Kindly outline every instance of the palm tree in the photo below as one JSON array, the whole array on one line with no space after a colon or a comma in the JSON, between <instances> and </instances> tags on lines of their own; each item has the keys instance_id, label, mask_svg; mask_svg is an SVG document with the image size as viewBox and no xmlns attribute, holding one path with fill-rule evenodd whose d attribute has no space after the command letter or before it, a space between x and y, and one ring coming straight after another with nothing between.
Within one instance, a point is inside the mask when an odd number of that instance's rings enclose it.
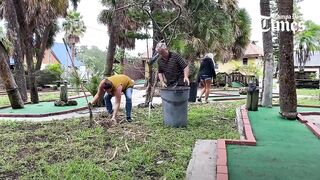
<instances>
[{"instance_id":1,"label":"palm tree","mask_svg":"<svg viewBox=\"0 0 320 180\"><path fill-rule=\"evenodd\" d=\"M320 26L311 21L306 21L305 24L305 30L297 33L295 36L295 53L299 63L299 67L300 71L303 71L305 63L309 60L310 60L310 56L316 51L320 50Z\"/></svg>"},{"instance_id":2,"label":"palm tree","mask_svg":"<svg viewBox=\"0 0 320 180\"><path fill-rule=\"evenodd\" d=\"M272 31L270 29L268 32L264 32L263 34L263 38L264 58L264 72L263 87L262 102L262 106L268 107L272 107L272 99L273 79L273 71L274 67L273 52L272 35ZM260 0L260 11L262 16L264 16L271 17L270 0ZM271 27L271 23L269 20L268 25L268 27Z\"/></svg>"},{"instance_id":3,"label":"palm tree","mask_svg":"<svg viewBox=\"0 0 320 180\"><path fill-rule=\"evenodd\" d=\"M112 73L114 59L117 45L122 49L123 53L125 49L134 49L135 45L135 39L143 39L147 37L147 36L141 33L137 33L144 25L144 21L143 15L139 12L139 8L132 7L122 8L127 5L125 0L114 1L110 0L103 0L102 3L107 9L102 10L98 18L100 22L108 26L109 41L108 43L106 64L104 74L106 76L110 76ZM141 15L136 15L137 11Z\"/></svg>"},{"instance_id":4,"label":"palm tree","mask_svg":"<svg viewBox=\"0 0 320 180\"><path fill-rule=\"evenodd\" d=\"M23 108L24 104L15 81L8 64L6 61L9 59L9 55L8 55L11 50L12 46L11 42L5 37L5 33L3 31L2 26L0 29L0 76L3 82L7 92L10 102L12 108L15 109Z\"/></svg>"},{"instance_id":5,"label":"palm tree","mask_svg":"<svg viewBox=\"0 0 320 180\"><path fill-rule=\"evenodd\" d=\"M24 53L23 32L22 34L19 23L22 20L18 18L17 12L15 6L15 1L11 0L0 1L1 10L2 8L1 15L1 19L5 18L8 23L7 24L7 34L9 39L13 44L13 52L12 56L14 60L15 65L14 72L14 76L16 83L17 83L20 94L24 102L26 102L28 98L27 95L27 90L25 73L24 64ZM19 2L16 3L20 3L20 0Z\"/></svg>"},{"instance_id":6,"label":"palm tree","mask_svg":"<svg viewBox=\"0 0 320 180\"><path fill-rule=\"evenodd\" d=\"M297 111L297 98L295 82L294 73L294 68L293 53L294 49L293 36L293 32L288 30L289 31L280 31L280 50L279 81L280 99L279 97L280 105L280 113L283 118L292 119L296 119ZM292 16L293 12L293 0L282 0L278 1L278 5L279 15L283 17L286 16ZM293 23L293 19L288 19L289 23Z\"/></svg>"},{"instance_id":7,"label":"palm tree","mask_svg":"<svg viewBox=\"0 0 320 180\"><path fill-rule=\"evenodd\" d=\"M14 54L16 69L19 70L19 77L22 77L22 80L16 78L19 86L21 83L21 89L24 89L25 83L19 81L24 81L24 80L21 74L24 74L23 66L24 60L25 55L27 64L28 72L28 78L31 98L31 102L38 103L39 101L36 82L35 79L35 69L33 59L36 48L35 44L40 44L35 42L35 36L40 37L41 41L41 48L40 52L45 50L46 45L48 37L46 34L50 29L51 25L56 19L58 17L65 14L66 9L68 5L68 0L56 1L46 1L42 0L30 1L4 0L5 13L4 16L8 23L8 32L10 39L12 39L14 46Z\"/></svg>"},{"instance_id":8,"label":"palm tree","mask_svg":"<svg viewBox=\"0 0 320 180\"><path fill-rule=\"evenodd\" d=\"M35 70L38 71L41 69L42 62L44 55L46 49L50 49L53 45L55 36L59 31L59 27L57 23L57 21L53 21L51 22L42 28L36 29L35 34L36 38L35 39L36 60L37 59L35 67Z\"/></svg>"},{"instance_id":9,"label":"palm tree","mask_svg":"<svg viewBox=\"0 0 320 180\"><path fill-rule=\"evenodd\" d=\"M77 11L78 3L81 1L79 0L70 0L72 4L74 9L72 10Z\"/></svg>"},{"instance_id":10,"label":"palm tree","mask_svg":"<svg viewBox=\"0 0 320 180\"><path fill-rule=\"evenodd\" d=\"M69 11L65 21L63 23L63 25L62 25L65 32L65 38L66 40L70 47L71 45L72 55L72 60L71 58L72 63L74 63L75 53L75 44L79 43L81 35L82 37L85 31L86 31L86 27L83 20L82 21L82 17L80 13L75 11Z\"/></svg>"},{"instance_id":11,"label":"palm tree","mask_svg":"<svg viewBox=\"0 0 320 180\"><path fill-rule=\"evenodd\" d=\"M56 1L48 1L39 0L35 1L22 2L16 7L23 9L21 16L25 18L22 23L25 27L25 38L24 36L25 53L28 71L28 77L30 92L30 98L32 103L38 103L39 99L36 80L35 75L35 68L33 58L34 60L34 52L36 48L35 43L36 45L34 36L38 34L38 38L40 33L42 34L42 47L40 51L44 52L48 39L48 31L50 31L52 27L52 23L60 16L65 14L67 6L68 0ZM45 31L40 31L42 27Z\"/></svg>"}]
</instances>

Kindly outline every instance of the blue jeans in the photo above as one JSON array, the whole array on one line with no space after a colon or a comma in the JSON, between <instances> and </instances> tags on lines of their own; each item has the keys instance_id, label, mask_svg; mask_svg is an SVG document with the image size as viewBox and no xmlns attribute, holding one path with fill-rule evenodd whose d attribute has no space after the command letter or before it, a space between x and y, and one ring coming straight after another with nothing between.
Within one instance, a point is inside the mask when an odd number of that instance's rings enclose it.
<instances>
[{"instance_id":1,"label":"blue jeans","mask_svg":"<svg viewBox=\"0 0 320 180\"><path fill-rule=\"evenodd\" d=\"M132 104L132 96L133 88L129 88L124 92L126 99L126 106L125 104L126 116L127 118L131 118ZM105 93L104 98L105 106L109 114L112 114L113 113L113 109L111 101L111 98L114 96L107 94L109 93Z\"/></svg>"}]
</instances>

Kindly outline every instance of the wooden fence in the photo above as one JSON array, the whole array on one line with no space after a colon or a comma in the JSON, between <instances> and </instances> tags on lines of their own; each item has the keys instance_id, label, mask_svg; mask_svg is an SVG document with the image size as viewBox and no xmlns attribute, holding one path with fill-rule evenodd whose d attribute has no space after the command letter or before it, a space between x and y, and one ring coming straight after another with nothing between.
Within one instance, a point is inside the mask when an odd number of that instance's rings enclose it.
<instances>
[{"instance_id":1,"label":"wooden fence","mask_svg":"<svg viewBox=\"0 0 320 180\"><path fill-rule=\"evenodd\" d=\"M231 84L233 82L237 82L242 84L246 86L249 86L247 85L251 82L257 83L255 84L259 85L256 77L252 75L243 75L242 73L238 72L233 72L229 74L228 74L224 72L220 73L217 73L217 77L215 81L215 85L220 86L225 86L227 84Z\"/></svg>"}]
</instances>

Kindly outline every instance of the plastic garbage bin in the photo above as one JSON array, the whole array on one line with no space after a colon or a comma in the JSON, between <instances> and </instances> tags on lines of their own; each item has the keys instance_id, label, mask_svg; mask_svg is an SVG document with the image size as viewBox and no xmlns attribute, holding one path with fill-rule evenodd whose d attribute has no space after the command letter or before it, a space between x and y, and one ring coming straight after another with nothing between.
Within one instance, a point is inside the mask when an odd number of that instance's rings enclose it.
<instances>
[{"instance_id":1,"label":"plastic garbage bin","mask_svg":"<svg viewBox=\"0 0 320 180\"><path fill-rule=\"evenodd\" d=\"M183 127L187 126L187 118L188 104L189 92L190 88L188 87L176 87L174 88L165 88L161 89L161 94L163 110L164 121L164 125L174 127Z\"/></svg>"},{"instance_id":2,"label":"plastic garbage bin","mask_svg":"<svg viewBox=\"0 0 320 180\"><path fill-rule=\"evenodd\" d=\"M189 97L188 101L191 102L196 102L197 97L198 83L196 82L190 82L190 86Z\"/></svg>"},{"instance_id":3,"label":"plastic garbage bin","mask_svg":"<svg viewBox=\"0 0 320 180\"><path fill-rule=\"evenodd\" d=\"M250 83L248 88L247 95L247 101L246 106L249 111L257 111L258 109L259 94L259 90L257 86L255 85L257 84L251 83Z\"/></svg>"}]
</instances>

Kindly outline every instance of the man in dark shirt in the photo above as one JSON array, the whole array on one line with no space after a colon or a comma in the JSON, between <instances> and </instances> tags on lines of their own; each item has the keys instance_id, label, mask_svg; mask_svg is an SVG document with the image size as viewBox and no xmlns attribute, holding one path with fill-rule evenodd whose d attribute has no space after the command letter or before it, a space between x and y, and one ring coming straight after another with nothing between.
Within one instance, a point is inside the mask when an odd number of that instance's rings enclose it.
<instances>
[{"instance_id":1,"label":"man in dark shirt","mask_svg":"<svg viewBox=\"0 0 320 180\"><path fill-rule=\"evenodd\" d=\"M156 51L160 56L160 58L158 62L158 69L159 77L162 87L171 87L189 85L190 84L188 76L189 76L189 68L187 63L179 54L172 52L169 51L165 43L158 43L156 47ZM166 78L166 83L165 81Z\"/></svg>"}]
</instances>

